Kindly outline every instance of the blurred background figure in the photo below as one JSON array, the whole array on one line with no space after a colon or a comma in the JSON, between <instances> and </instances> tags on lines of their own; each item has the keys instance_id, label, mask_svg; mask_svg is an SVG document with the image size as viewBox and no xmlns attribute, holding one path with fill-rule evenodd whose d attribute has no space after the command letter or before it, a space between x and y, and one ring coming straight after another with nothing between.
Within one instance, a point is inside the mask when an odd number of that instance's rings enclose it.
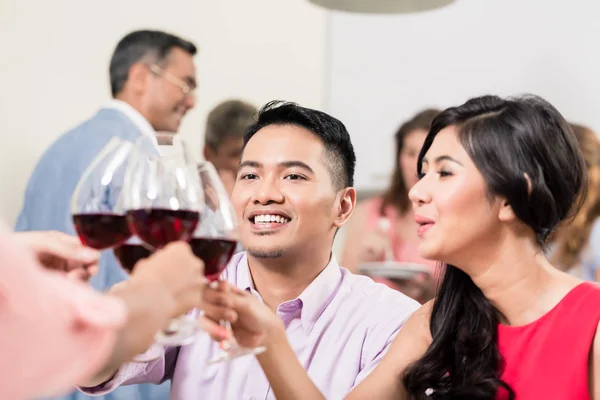
<instances>
[{"instance_id":1,"label":"blurred background figure","mask_svg":"<svg viewBox=\"0 0 600 400\"><path fill-rule=\"evenodd\" d=\"M112 137L133 141L145 135L154 138L156 131L177 132L184 116L195 104L196 70L193 60L196 50L195 44L163 31L142 30L129 33L120 40L111 58L109 70L112 99L91 118L61 136L42 155L29 180L22 209L16 225L16 231L39 230L55 230L75 235L70 210L70 201L75 188L83 173ZM105 290L127 277L111 252L103 252L98 273L91 281L92 286L100 290ZM167 383L161 387L138 387L128 388L105 397L106 400L166 400L169 396L169 388ZM74 393L69 400L80 400L89 398L79 393ZM112 190L119 191L118 182Z\"/></svg>"},{"instance_id":2,"label":"blurred background figure","mask_svg":"<svg viewBox=\"0 0 600 400\"><path fill-rule=\"evenodd\" d=\"M422 264L431 267L431 273L434 273L435 263L421 258L418 252L418 238L411 203L408 197L408 191L418 180L416 167L418 155L434 118L440 111L436 109L425 109L401 125L395 135L395 167L389 187L383 194L361 202L356 208L349 224L342 256L342 265L358 274L360 263L379 261L393 261ZM403 283L403 290L423 301L431 297L434 283L427 276L415 281ZM398 289L398 286L388 281L380 281Z\"/></svg>"},{"instance_id":3,"label":"blurred background figure","mask_svg":"<svg viewBox=\"0 0 600 400\"><path fill-rule=\"evenodd\" d=\"M571 125L582 151L588 172L587 194L582 206L576 215L559 227L553 236L551 248L551 259L554 265L583 279L595 281L600 281L600 274L599 270L600 264L600 141L595 133L587 127L572 123Z\"/></svg>"},{"instance_id":4,"label":"blurred background figure","mask_svg":"<svg viewBox=\"0 0 600 400\"><path fill-rule=\"evenodd\" d=\"M222 102L212 109L208 115L206 123L203 154L205 159L213 164L219 173L222 181L230 195L234 185L243 145L243 137L246 130L255 120L257 109L254 105L240 100L235 99Z\"/></svg>"}]
</instances>

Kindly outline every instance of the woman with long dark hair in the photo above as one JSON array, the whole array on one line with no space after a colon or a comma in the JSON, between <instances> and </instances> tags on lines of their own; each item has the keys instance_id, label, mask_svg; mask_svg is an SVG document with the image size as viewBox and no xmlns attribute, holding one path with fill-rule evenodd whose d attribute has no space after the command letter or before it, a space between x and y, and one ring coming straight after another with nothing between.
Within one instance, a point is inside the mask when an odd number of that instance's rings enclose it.
<instances>
[{"instance_id":1,"label":"woman with long dark hair","mask_svg":"<svg viewBox=\"0 0 600 400\"><path fill-rule=\"evenodd\" d=\"M586 167L576 139L569 125L554 107L539 97L530 96L506 100L492 96L483 96L446 110L436 117L419 156L418 169L421 179L410 191L420 241L419 250L423 257L439 261L447 267L436 298L419 309L401 329L388 352L373 372L347 396L352 399L600 399L600 341L597 330L600 319L600 289L595 283L585 282L554 267L543 253L547 238L560 223L576 213L586 187ZM251 295L237 291L226 293L211 289L206 294L207 301L221 307L207 307L207 315L216 319L235 309L233 329L242 345L264 344L268 350L258 358L278 400L323 398L297 361L281 333L282 323Z\"/></svg>"}]
</instances>

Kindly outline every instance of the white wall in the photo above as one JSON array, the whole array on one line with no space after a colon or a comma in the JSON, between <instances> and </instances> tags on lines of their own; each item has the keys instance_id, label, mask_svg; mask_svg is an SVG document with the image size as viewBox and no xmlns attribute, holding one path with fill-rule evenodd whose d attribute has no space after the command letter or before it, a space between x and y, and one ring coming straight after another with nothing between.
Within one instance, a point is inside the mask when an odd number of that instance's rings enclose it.
<instances>
[{"instance_id":1,"label":"white wall","mask_svg":"<svg viewBox=\"0 0 600 400\"><path fill-rule=\"evenodd\" d=\"M487 93L506 95L530 92L543 96L557 107L567 118L589 125L600 133L600 25L598 21L600 6L598 2L586 0L555 1L541 0L458 0L450 6L426 13L395 16L336 14L332 15L329 38L331 51L328 72L328 110L344 122L352 135L357 154L356 186L359 190L380 189L388 184L387 174L393 167L393 134L400 123L422 108L429 106L445 107L462 103L470 97Z\"/></svg>"},{"instance_id":2,"label":"white wall","mask_svg":"<svg viewBox=\"0 0 600 400\"><path fill-rule=\"evenodd\" d=\"M240 97L260 105L272 99L292 100L311 107L322 108L324 104L325 12L303 0L173 0L169 2L154 0L101 1L59 0L0 0L0 47L3 51L0 69L0 113L2 145L0 149L0 217L12 224L20 208L25 185L38 157L50 143L64 131L90 116L109 97L108 64L110 56L118 40L129 31L140 28L150 28L167 30L194 41L200 50L197 60L200 87L197 107L184 120L182 132L190 142L200 150L206 113L217 103L231 97Z\"/></svg>"},{"instance_id":3,"label":"white wall","mask_svg":"<svg viewBox=\"0 0 600 400\"><path fill-rule=\"evenodd\" d=\"M197 107L185 118L181 133L200 151L205 115L217 103L229 97L241 97L260 105L271 99L285 99L328 111L347 123L358 155L357 182L358 189L380 189L387 184L387 174L392 165L392 135L399 122L426 105L446 106L464 101L467 97L490 91L502 94L530 91L546 96L569 118L585 123L600 131L600 78L600 26L597 22L600 6L589 0L556 1L538 0L456 0L456 4L432 12L399 16L364 16L342 13L329 14L303 0L171 0L83 1L73 0L0 0L0 47L3 51L0 67L0 113L2 145L0 149L0 217L12 224L19 210L26 181L39 155L59 134L90 116L109 97L108 60L118 40L127 32L140 28L165 29L196 42L201 52L197 57L200 87ZM336 250L343 239L343 230L338 237Z\"/></svg>"}]
</instances>

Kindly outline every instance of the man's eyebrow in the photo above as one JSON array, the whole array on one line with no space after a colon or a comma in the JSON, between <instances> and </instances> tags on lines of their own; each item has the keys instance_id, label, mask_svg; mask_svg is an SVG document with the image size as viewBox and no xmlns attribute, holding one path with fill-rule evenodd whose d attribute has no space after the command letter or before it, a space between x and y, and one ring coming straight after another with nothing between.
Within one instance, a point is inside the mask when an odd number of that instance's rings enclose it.
<instances>
[{"instance_id":1,"label":"man's eyebrow","mask_svg":"<svg viewBox=\"0 0 600 400\"><path fill-rule=\"evenodd\" d=\"M260 168L262 167L262 163L256 162L258 161L243 161L239 164L238 169L238 170L243 168L245 167Z\"/></svg>"},{"instance_id":2,"label":"man's eyebrow","mask_svg":"<svg viewBox=\"0 0 600 400\"><path fill-rule=\"evenodd\" d=\"M285 161L278 163L278 167L289 168L300 168L314 175L314 170L310 166L304 162L296 160L292 160L290 161ZM238 169L241 169L245 167L256 168L262 168L263 164L257 161L248 160L242 161L239 165Z\"/></svg>"},{"instance_id":3,"label":"man's eyebrow","mask_svg":"<svg viewBox=\"0 0 600 400\"><path fill-rule=\"evenodd\" d=\"M291 168L295 167L303 169L312 174L314 174L314 172L312 168L307 164L301 161L286 161L281 163L280 164L280 165L286 168Z\"/></svg>"}]
</instances>

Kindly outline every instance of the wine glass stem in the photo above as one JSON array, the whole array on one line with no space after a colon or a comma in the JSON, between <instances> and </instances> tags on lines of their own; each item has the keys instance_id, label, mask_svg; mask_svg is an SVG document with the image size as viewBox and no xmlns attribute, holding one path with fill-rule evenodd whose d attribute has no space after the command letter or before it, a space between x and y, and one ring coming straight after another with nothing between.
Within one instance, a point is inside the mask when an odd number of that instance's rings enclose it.
<instances>
[{"instance_id":1,"label":"wine glass stem","mask_svg":"<svg viewBox=\"0 0 600 400\"><path fill-rule=\"evenodd\" d=\"M233 334L230 322L226 320L220 320L220 325L224 328L230 333L230 338L226 339L221 342L221 346L222 350L227 351L231 350L235 348L240 347L239 346Z\"/></svg>"}]
</instances>

